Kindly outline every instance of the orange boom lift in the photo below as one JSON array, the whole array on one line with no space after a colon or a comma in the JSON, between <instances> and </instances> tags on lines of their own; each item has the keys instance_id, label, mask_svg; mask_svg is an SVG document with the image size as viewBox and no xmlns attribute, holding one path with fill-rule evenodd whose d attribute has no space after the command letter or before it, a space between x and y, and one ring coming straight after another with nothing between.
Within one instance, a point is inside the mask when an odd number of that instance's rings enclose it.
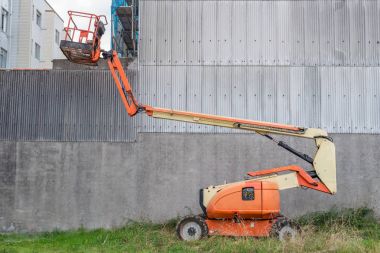
<instances>
[{"instance_id":1,"label":"orange boom lift","mask_svg":"<svg viewBox=\"0 0 380 253\"><path fill-rule=\"evenodd\" d=\"M312 170L307 171L296 165L287 166L248 173L249 178L239 182L208 187L200 190L200 204L203 214L184 218L177 224L177 233L180 239L187 240L197 240L208 235L243 236L265 237L271 235L275 235L281 239L294 237L297 232L297 226L280 214L280 190L298 187L307 188L329 194L335 194L337 190L335 147L332 140L323 129L306 128L289 125L233 118L154 107L137 103L127 77L116 52L112 51L107 52L100 49L100 42L105 30L104 25L108 23L104 16L70 11L69 26L65 28L66 34L65 40L61 41L61 49L70 61L81 64L96 65L100 57L100 52L107 61L118 91L128 114L133 116L141 112L150 117L237 129L255 132L273 141L278 145L312 165ZM311 157L296 150L282 141L278 141L269 134L284 135L311 139L315 140L316 150L315 156ZM77 26L75 18L86 18L88 22L84 29Z\"/></svg>"}]
</instances>

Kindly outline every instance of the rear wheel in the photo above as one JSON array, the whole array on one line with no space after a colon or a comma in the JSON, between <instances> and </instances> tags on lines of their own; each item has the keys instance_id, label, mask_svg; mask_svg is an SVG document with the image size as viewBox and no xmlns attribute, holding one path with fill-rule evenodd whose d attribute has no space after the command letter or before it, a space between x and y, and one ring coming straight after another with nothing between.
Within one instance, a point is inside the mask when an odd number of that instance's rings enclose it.
<instances>
[{"instance_id":1,"label":"rear wheel","mask_svg":"<svg viewBox=\"0 0 380 253\"><path fill-rule=\"evenodd\" d=\"M207 224L205 222L204 218L203 218L199 216L188 216L184 218L177 224L176 230L177 234L177 235L181 240L188 241L192 241L199 240L206 236L207 236L208 232Z\"/></svg>"},{"instance_id":2,"label":"rear wheel","mask_svg":"<svg viewBox=\"0 0 380 253\"><path fill-rule=\"evenodd\" d=\"M299 233L300 229L298 225L295 224L286 218L285 217L281 217L277 219L277 220L274 224L271 232L272 236L276 237L281 241L290 241L295 240L295 239Z\"/></svg>"}]
</instances>

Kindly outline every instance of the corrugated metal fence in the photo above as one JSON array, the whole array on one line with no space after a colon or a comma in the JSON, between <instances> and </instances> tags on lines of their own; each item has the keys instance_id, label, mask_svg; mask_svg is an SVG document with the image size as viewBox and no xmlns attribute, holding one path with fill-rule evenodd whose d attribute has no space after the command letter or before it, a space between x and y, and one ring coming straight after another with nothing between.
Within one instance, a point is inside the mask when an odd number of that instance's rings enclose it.
<instances>
[{"instance_id":1,"label":"corrugated metal fence","mask_svg":"<svg viewBox=\"0 0 380 253\"><path fill-rule=\"evenodd\" d=\"M126 114L109 71L36 71L0 71L0 140L67 141L134 141L136 137L135 122ZM129 70L128 74L132 82L137 74Z\"/></svg>"}]
</instances>

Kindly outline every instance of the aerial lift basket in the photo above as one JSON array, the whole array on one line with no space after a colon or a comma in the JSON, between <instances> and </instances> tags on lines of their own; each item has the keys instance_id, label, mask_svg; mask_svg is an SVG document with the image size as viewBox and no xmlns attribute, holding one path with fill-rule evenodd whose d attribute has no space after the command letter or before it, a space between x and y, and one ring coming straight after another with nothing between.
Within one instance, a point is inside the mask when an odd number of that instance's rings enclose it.
<instances>
[{"instance_id":1,"label":"aerial lift basket","mask_svg":"<svg viewBox=\"0 0 380 253\"><path fill-rule=\"evenodd\" d=\"M108 24L106 16L103 15L99 16L92 14L81 12L69 11L68 13L69 17L68 24L64 29L65 33L65 39L61 41L60 46L61 50L68 60L75 63L96 66L101 54L101 46L100 44L102 35L105 33L105 25Z\"/></svg>"}]
</instances>

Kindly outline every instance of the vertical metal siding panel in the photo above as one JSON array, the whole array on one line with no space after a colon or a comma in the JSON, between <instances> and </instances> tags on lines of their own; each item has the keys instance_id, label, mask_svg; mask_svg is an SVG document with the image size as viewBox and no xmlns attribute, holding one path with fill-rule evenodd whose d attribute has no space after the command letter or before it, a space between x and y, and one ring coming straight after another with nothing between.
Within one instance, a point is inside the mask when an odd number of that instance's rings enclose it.
<instances>
[{"instance_id":1,"label":"vertical metal siding panel","mask_svg":"<svg viewBox=\"0 0 380 253\"><path fill-rule=\"evenodd\" d=\"M157 89L157 75L157 67L155 66L142 66L140 69L140 82L142 96L145 100L141 102L152 106L157 106L157 101L156 97ZM142 131L145 132L152 132L156 131L155 126L157 121L156 120L151 118L152 117L143 117L142 120Z\"/></svg>"},{"instance_id":2,"label":"vertical metal siding panel","mask_svg":"<svg viewBox=\"0 0 380 253\"><path fill-rule=\"evenodd\" d=\"M182 1L172 1L172 10L173 14L172 23L173 21L172 28L172 64L177 65L185 65L187 61L186 51L187 49L187 1Z\"/></svg>"},{"instance_id":3,"label":"vertical metal siding panel","mask_svg":"<svg viewBox=\"0 0 380 253\"><path fill-rule=\"evenodd\" d=\"M321 87L321 127L331 133L338 133L338 114L339 114L336 110L336 92L337 88L335 82L335 68L325 67L320 67Z\"/></svg>"},{"instance_id":4,"label":"vertical metal siding panel","mask_svg":"<svg viewBox=\"0 0 380 253\"><path fill-rule=\"evenodd\" d=\"M110 86L114 87L108 71L37 71L12 71L0 77L7 80L8 92L7 104L0 107L6 109L6 116L0 111L0 118L6 122L8 129L1 128L0 139L27 141L135 141L135 130L134 121L130 119L121 103L115 88L114 93L118 96L108 96L107 90ZM119 129L110 129L110 121L114 121L114 117L110 116L115 109L119 111L118 122ZM119 106L108 106L116 101ZM113 138L116 134L117 138Z\"/></svg>"},{"instance_id":5,"label":"vertical metal siding panel","mask_svg":"<svg viewBox=\"0 0 380 253\"><path fill-rule=\"evenodd\" d=\"M321 121L320 106L320 82L318 69L314 67L305 67L304 69L303 96L302 115L303 119L302 126L310 127L314 127L320 128Z\"/></svg>"},{"instance_id":6,"label":"vertical metal siding panel","mask_svg":"<svg viewBox=\"0 0 380 253\"><path fill-rule=\"evenodd\" d=\"M202 111L202 74L203 68L200 66L187 66L186 72L187 78L187 90L186 88L187 95L187 99L186 110L192 112L197 112L201 113ZM186 131L189 132L199 132L203 129L201 129L201 125L195 124L187 124Z\"/></svg>"},{"instance_id":7,"label":"vertical metal siding panel","mask_svg":"<svg viewBox=\"0 0 380 253\"><path fill-rule=\"evenodd\" d=\"M186 28L187 34L187 65L201 65L202 54L202 43L201 45L202 39L202 1L187 1L187 24Z\"/></svg>"},{"instance_id":8,"label":"vertical metal siding panel","mask_svg":"<svg viewBox=\"0 0 380 253\"><path fill-rule=\"evenodd\" d=\"M366 66L380 66L380 37L379 39L380 33L380 22L379 18L380 14L380 5L378 1L364 1L365 9L365 40L366 50Z\"/></svg>"},{"instance_id":9,"label":"vertical metal siding panel","mask_svg":"<svg viewBox=\"0 0 380 253\"><path fill-rule=\"evenodd\" d=\"M305 41L304 14L303 1L292 1L288 3L291 5L289 16L290 20L289 32L291 36L291 47L290 51L291 58L290 60L292 65L304 65L305 53Z\"/></svg>"},{"instance_id":10,"label":"vertical metal siding panel","mask_svg":"<svg viewBox=\"0 0 380 253\"><path fill-rule=\"evenodd\" d=\"M366 47L365 40L365 11L364 4L362 0L353 0L349 2L349 7L350 29L349 33L350 39L350 57L351 65L356 66L361 66L365 64L365 59L366 55L365 51Z\"/></svg>"},{"instance_id":11,"label":"vertical metal siding panel","mask_svg":"<svg viewBox=\"0 0 380 253\"><path fill-rule=\"evenodd\" d=\"M217 18L217 39L218 65L230 65L232 58L232 21L231 23L232 17L232 1L218 1L217 4L218 4L217 9L218 9Z\"/></svg>"},{"instance_id":12,"label":"vertical metal siding panel","mask_svg":"<svg viewBox=\"0 0 380 253\"><path fill-rule=\"evenodd\" d=\"M352 129L351 106L351 83L350 68L345 67L343 68L336 68L335 78L336 92L336 109L338 122L338 126L337 133L352 133Z\"/></svg>"},{"instance_id":13,"label":"vertical metal siding panel","mask_svg":"<svg viewBox=\"0 0 380 253\"><path fill-rule=\"evenodd\" d=\"M320 59L319 60L320 51L320 47L319 43L320 41L319 37L321 32L326 32L320 30L319 25L319 1L304 1L304 33L305 41L304 39L305 47L305 56L304 65L319 65Z\"/></svg>"},{"instance_id":14,"label":"vertical metal siding panel","mask_svg":"<svg viewBox=\"0 0 380 253\"><path fill-rule=\"evenodd\" d=\"M76 78L75 78L74 74L71 75L67 74L67 84L65 87L65 94L67 94L67 100L65 109L66 113L65 120L65 139L69 139L70 136L73 136L73 120L72 122L74 111L75 113L75 107L74 103L75 99L73 94L74 92L73 86Z\"/></svg>"},{"instance_id":15,"label":"vertical metal siding panel","mask_svg":"<svg viewBox=\"0 0 380 253\"><path fill-rule=\"evenodd\" d=\"M76 108L73 121L74 119L75 133L74 131L75 140L82 140L82 137L84 130L82 130L82 126L81 121L83 121L90 125L89 126L90 131L93 131L95 126L94 126L91 118L89 114L88 108L84 107L85 100L86 98L81 86L83 83L91 83L87 80L88 76L86 72L84 72L80 74L79 73L75 73L76 77L79 78L83 78L84 80L78 86L77 82L74 86L75 94L74 92L75 100L75 110ZM92 91L93 87L90 87L93 85L91 84L88 85L86 93L90 95L91 96L93 96Z\"/></svg>"},{"instance_id":16,"label":"vertical metal siding panel","mask_svg":"<svg viewBox=\"0 0 380 253\"><path fill-rule=\"evenodd\" d=\"M320 56L320 65L324 66L333 65L335 61L334 62L335 50L335 37L334 14L334 8L335 0L320 0L319 3L319 15L320 37L320 52L319 50Z\"/></svg>"},{"instance_id":17,"label":"vertical metal siding panel","mask_svg":"<svg viewBox=\"0 0 380 253\"><path fill-rule=\"evenodd\" d=\"M232 99L231 88L232 77L231 76L231 67L226 66L222 66L217 68L218 73L217 74L217 86L217 113L218 115L222 115L228 117L232 116L232 109L231 111L232 106L231 99ZM226 133L231 131L228 129L217 127L216 131L220 133Z\"/></svg>"},{"instance_id":18,"label":"vertical metal siding panel","mask_svg":"<svg viewBox=\"0 0 380 253\"><path fill-rule=\"evenodd\" d=\"M158 65L166 65L171 64L171 50L172 46L171 44L172 40L171 36L172 32L172 4L171 6L172 1L158 1L157 4L157 62Z\"/></svg>"},{"instance_id":19,"label":"vertical metal siding panel","mask_svg":"<svg viewBox=\"0 0 380 253\"><path fill-rule=\"evenodd\" d=\"M335 18L334 16L335 38L335 65L342 66L349 65L351 64L350 59L350 26L349 9L349 5L348 1L335 1L334 4Z\"/></svg>"},{"instance_id":20,"label":"vertical metal siding panel","mask_svg":"<svg viewBox=\"0 0 380 253\"><path fill-rule=\"evenodd\" d=\"M97 139L104 139L104 128L105 130L104 121L104 110L106 109L103 103L103 99L102 96L104 93L104 86L101 86L99 82L97 80L101 80L103 73L102 74L103 71L94 76L93 74L92 78L96 78L98 79L96 80L92 80L94 83L95 93L93 103L96 104L96 107L91 106L91 113L92 115L96 115L96 122L97 126L96 129L96 133ZM85 106L89 106L88 104Z\"/></svg>"},{"instance_id":21,"label":"vertical metal siding panel","mask_svg":"<svg viewBox=\"0 0 380 253\"><path fill-rule=\"evenodd\" d=\"M147 6L147 0L140 0L139 3L139 21L138 19L139 25L139 37L138 50L138 54L139 64L146 64L146 56L147 38L148 38L146 33L147 31L145 30L147 25L148 16L146 15L147 13L147 9L146 4Z\"/></svg>"},{"instance_id":22,"label":"vertical metal siding panel","mask_svg":"<svg viewBox=\"0 0 380 253\"><path fill-rule=\"evenodd\" d=\"M13 131L13 135L15 139L16 140L20 140L19 131L19 126L24 124L23 123L23 116L26 114L22 114L22 109L24 108L19 108L23 105L30 103L27 99L27 96L25 99L23 96L28 93L28 86L25 86L24 75L19 76L15 75L13 79L14 83L12 84L13 88L12 93L16 95L15 96L12 102L13 112L11 112L12 116L11 119ZM37 109L31 104L26 108L30 108L33 110ZM34 90L29 90L31 94ZM25 101L22 104L21 101ZM19 91L24 91L22 92L17 92Z\"/></svg>"},{"instance_id":23,"label":"vertical metal siding panel","mask_svg":"<svg viewBox=\"0 0 380 253\"><path fill-rule=\"evenodd\" d=\"M44 72L40 73L42 76L42 81L45 85L46 94L44 98L44 101L45 113L43 116L44 120L45 136L42 138L53 139L52 132L52 126L51 121L54 120L53 109L54 108L52 102L54 98L54 86L56 85L55 81L54 83L50 83L49 80L50 75L51 77L51 73L48 73L48 71L42 71Z\"/></svg>"},{"instance_id":24,"label":"vertical metal siding panel","mask_svg":"<svg viewBox=\"0 0 380 253\"><path fill-rule=\"evenodd\" d=\"M263 118L262 109L262 104L263 98L261 95L261 91L264 84L263 83L263 71L264 67L256 66L250 66L248 67L247 76L247 118L249 119L258 120L262 120Z\"/></svg>"},{"instance_id":25,"label":"vertical metal siding panel","mask_svg":"<svg viewBox=\"0 0 380 253\"><path fill-rule=\"evenodd\" d=\"M367 112L366 107L366 101L370 98L367 98L366 89L367 91L367 86L366 73L365 68L359 67L361 68L351 68L350 75L352 81L351 90L351 105L352 131L354 133L361 133L365 131L366 125Z\"/></svg>"},{"instance_id":26,"label":"vertical metal siding panel","mask_svg":"<svg viewBox=\"0 0 380 253\"><path fill-rule=\"evenodd\" d=\"M202 88L202 112L208 114L213 114L213 115L217 114L217 93L216 95L217 88L219 84L217 82L217 68L219 67L211 66L205 66L203 67ZM213 126L203 126L203 132L215 132L215 127Z\"/></svg>"},{"instance_id":27,"label":"vertical metal siding panel","mask_svg":"<svg viewBox=\"0 0 380 253\"><path fill-rule=\"evenodd\" d=\"M232 105L231 115L234 117L246 119L247 115L246 111L247 107L246 100L247 100L246 77L246 67L244 66L237 66L232 68L232 77L231 81L232 97L231 107Z\"/></svg>"},{"instance_id":28,"label":"vertical metal siding panel","mask_svg":"<svg viewBox=\"0 0 380 253\"><path fill-rule=\"evenodd\" d=\"M262 46L263 54L263 59L262 64L267 65L277 65L277 56L278 52L276 43L278 30L277 24L278 16L278 2L268 1L263 1L263 7L262 11L266 14L262 16L263 20L263 24L266 24L262 34L263 38L263 48Z\"/></svg>"},{"instance_id":29,"label":"vertical metal siding panel","mask_svg":"<svg viewBox=\"0 0 380 253\"><path fill-rule=\"evenodd\" d=\"M19 80L21 81L17 84L17 89L24 92L16 92L17 106L17 120L15 123L15 128L17 132L16 137L17 140L27 140L26 136L29 136L34 139L38 140L38 134L42 131L41 126L40 113L41 115L39 101L42 101L43 90L38 88L38 83L35 71L26 71L23 73L19 73L21 74ZM29 119L32 124L32 128L27 128L26 122L29 120L24 117L29 114ZM26 137L22 136L23 131ZM16 71L15 74L19 74ZM25 127L25 130L22 129Z\"/></svg>"},{"instance_id":30,"label":"vertical metal siding panel","mask_svg":"<svg viewBox=\"0 0 380 253\"><path fill-rule=\"evenodd\" d=\"M291 110L290 108L291 114L291 124L302 126L304 125L304 99L305 101L303 89L304 87L304 68L291 68L290 70L291 74L291 78L290 91L291 91L290 98Z\"/></svg>"},{"instance_id":31,"label":"vertical metal siding panel","mask_svg":"<svg viewBox=\"0 0 380 253\"><path fill-rule=\"evenodd\" d=\"M9 98L8 99L9 88L7 84L6 83L7 72L1 70L0 75L0 140L4 140L7 126L6 115L9 110L8 108L8 104Z\"/></svg>"},{"instance_id":32,"label":"vertical metal siding panel","mask_svg":"<svg viewBox=\"0 0 380 253\"><path fill-rule=\"evenodd\" d=\"M247 60L246 56L247 54L246 46L247 40L247 2L245 1L232 1L232 54L231 65L247 65Z\"/></svg>"},{"instance_id":33,"label":"vertical metal siding panel","mask_svg":"<svg viewBox=\"0 0 380 253\"><path fill-rule=\"evenodd\" d=\"M6 119L8 124L7 125L7 131L9 138L8 137L9 140L14 139L18 140L17 139L16 132L16 123L15 118L17 118L17 111L18 113L17 107L15 103L17 103L17 97L18 93L16 93L20 85L19 79L18 81L16 76L11 75L14 73L10 72L7 79L6 78L6 82L9 82L9 94L8 98L9 100L8 105L9 103L9 112ZM19 86L17 86L17 83L19 83Z\"/></svg>"},{"instance_id":34,"label":"vertical metal siding panel","mask_svg":"<svg viewBox=\"0 0 380 253\"><path fill-rule=\"evenodd\" d=\"M271 67L269 68L264 66L263 71L263 84L262 89L260 94L263 98L261 107L263 119L265 121L271 122L275 122L277 121L276 100L277 96L276 85L277 81L275 68Z\"/></svg>"},{"instance_id":35,"label":"vertical metal siding panel","mask_svg":"<svg viewBox=\"0 0 380 253\"><path fill-rule=\"evenodd\" d=\"M263 59L263 48L262 44L263 42L263 38L262 34L264 29L264 25L262 16L264 15L262 8L264 3L261 1L247 1L247 52L248 64L252 65L255 64L261 64Z\"/></svg>"},{"instance_id":36,"label":"vertical metal siding panel","mask_svg":"<svg viewBox=\"0 0 380 253\"><path fill-rule=\"evenodd\" d=\"M145 35L143 39L145 39L144 46L145 44L143 55L143 59L145 64L152 65L156 64L157 48L158 47L157 42L157 32L158 26L157 21L158 17L157 8L157 0L148 0L144 2L145 11L145 17L148 21L141 24L146 26L141 29L146 32L143 34Z\"/></svg>"},{"instance_id":37,"label":"vertical metal siding panel","mask_svg":"<svg viewBox=\"0 0 380 253\"><path fill-rule=\"evenodd\" d=\"M366 72L368 84L367 85L368 89L367 90L367 107L366 109L368 113L367 124L367 131L365 132L380 134L380 109L379 111L380 105L380 68L366 68Z\"/></svg>"},{"instance_id":38,"label":"vertical metal siding panel","mask_svg":"<svg viewBox=\"0 0 380 253\"><path fill-rule=\"evenodd\" d=\"M172 95L171 93L173 88L171 72L173 67L169 66L160 66L158 67L157 68L157 99L159 106L158 104L159 107L168 108L173 108L171 98L172 100ZM170 132L172 128L172 121L164 120L159 122L156 129L160 132Z\"/></svg>"},{"instance_id":39,"label":"vertical metal siding panel","mask_svg":"<svg viewBox=\"0 0 380 253\"><path fill-rule=\"evenodd\" d=\"M25 98L22 96L28 93L28 87L29 86L25 86L24 75L15 75L13 76L12 77L12 89L11 91L14 96L12 99L11 104L11 108L12 106L10 121L12 125L12 129L9 130L12 132L12 135L15 140L20 140L19 133L19 126L24 124L22 123L24 114L20 114L22 113L22 108L20 108L20 102L22 106L23 105L28 104L29 101ZM26 107L32 109L30 110L34 110L37 108L30 104ZM30 87L31 90L29 92L31 93L33 92L32 88L32 84ZM25 101L22 104L21 101ZM19 92L19 91L23 91L24 92ZM35 117L32 118L35 120ZM27 130L31 132L30 130L29 129Z\"/></svg>"},{"instance_id":40,"label":"vertical metal siding panel","mask_svg":"<svg viewBox=\"0 0 380 253\"><path fill-rule=\"evenodd\" d=\"M202 64L207 65L215 65L217 58L217 1L203 1L202 10L202 23L201 27L202 31Z\"/></svg>"},{"instance_id":41,"label":"vertical metal siding panel","mask_svg":"<svg viewBox=\"0 0 380 253\"><path fill-rule=\"evenodd\" d=\"M186 106L187 95L186 88L187 83L186 72L186 66L176 66L172 68L172 83L173 83L172 87L173 89L171 93L172 97L173 109L181 110L184 111L187 109ZM185 132L186 130L186 123L180 122L174 122L173 127L175 128L171 131L178 132Z\"/></svg>"},{"instance_id":42,"label":"vertical metal siding panel","mask_svg":"<svg viewBox=\"0 0 380 253\"><path fill-rule=\"evenodd\" d=\"M1 99L0 104L2 104L1 111L2 116L0 117L1 123L1 127L0 131L2 140L8 140L12 139L12 134L10 130L12 125L11 124L11 118L12 106L11 102L13 99L14 93L12 93L12 91L11 72L6 71L2 72L0 79L2 80L1 86L2 84L1 91Z\"/></svg>"},{"instance_id":43,"label":"vertical metal siding panel","mask_svg":"<svg viewBox=\"0 0 380 253\"><path fill-rule=\"evenodd\" d=\"M95 110L95 113L99 115L99 139L107 139L107 137L108 119L109 119L105 113L109 108L107 108L107 104L106 104L104 96L107 95L107 85L101 85L98 81L97 83L97 88L99 99L100 100L94 102L99 104L98 108L99 108L97 112ZM103 71L102 71L97 78L99 79L97 80L104 80L105 76Z\"/></svg>"},{"instance_id":44,"label":"vertical metal siding panel","mask_svg":"<svg viewBox=\"0 0 380 253\"><path fill-rule=\"evenodd\" d=\"M291 124L291 113L292 111L290 106L291 104L291 99L290 97L291 91L290 87L291 83L291 75L290 77L291 72L289 67L284 67L282 68L277 68L277 83L276 87L277 91L277 99L276 97L277 103L276 102L277 108L276 107L277 113L277 117L278 123L289 124Z\"/></svg>"},{"instance_id":45,"label":"vertical metal siding panel","mask_svg":"<svg viewBox=\"0 0 380 253\"><path fill-rule=\"evenodd\" d=\"M99 138L99 117L100 119L99 109L100 105L98 101L100 96L98 88L98 84L95 79L99 74L93 75L88 72L86 72L87 79L89 83L87 85L91 88L90 93L86 92L83 86L81 88L82 91L83 107L88 113L88 117L87 119L93 127L88 128L87 124L83 124L79 119L80 129L80 139L87 139L91 135L96 137L94 138ZM78 116L81 117L81 115Z\"/></svg>"},{"instance_id":46,"label":"vertical metal siding panel","mask_svg":"<svg viewBox=\"0 0 380 253\"><path fill-rule=\"evenodd\" d=\"M277 58L277 64L282 65L290 65L294 62L291 61L291 57L290 53L292 40L291 41L290 24L289 22L291 18L290 15L290 10L291 6L289 2L285 1L280 1L276 3L279 11L278 14L278 37L276 41L278 49Z\"/></svg>"}]
</instances>

